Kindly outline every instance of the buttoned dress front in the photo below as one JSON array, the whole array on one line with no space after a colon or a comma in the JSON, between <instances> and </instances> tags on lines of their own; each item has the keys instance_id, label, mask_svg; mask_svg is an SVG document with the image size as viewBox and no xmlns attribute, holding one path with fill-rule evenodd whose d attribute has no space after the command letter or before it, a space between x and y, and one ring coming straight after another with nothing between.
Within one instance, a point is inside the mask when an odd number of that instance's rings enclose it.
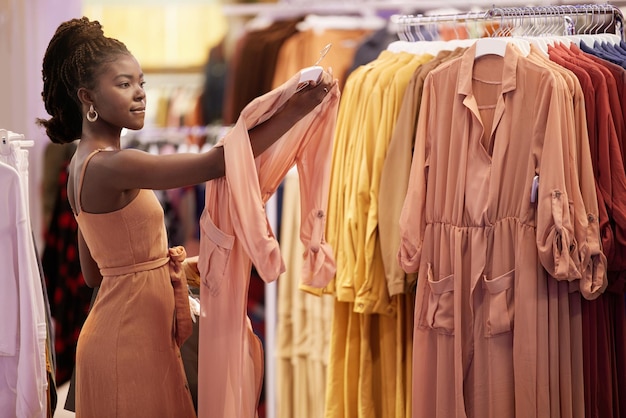
<instances>
[{"instance_id":1,"label":"buttoned dress front","mask_svg":"<svg viewBox=\"0 0 626 418\"><path fill-rule=\"evenodd\" d=\"M503 56L491 54L476 58L476 44L459 58L446 63L429 73L425 82L408 189L400 219L401 233L399 260L405 272L418 272L414 328L413 363L413 417L541 417L540 406L548 388L538 385L537 374L541 356L549 351L537 341L537 323L548 319L538 317L539 289L548 280L566 280L575 283L586 298L595 298L607 286L604 273L605 260L600 250L596 210L585 208L580 187L578 164L590 164L590 154L571 155L571 141L575 141L571 96L550 70L524 57L509 43ZM535 175L539 178L537 194L532 193Z\"/></svg>"}]
</instances>

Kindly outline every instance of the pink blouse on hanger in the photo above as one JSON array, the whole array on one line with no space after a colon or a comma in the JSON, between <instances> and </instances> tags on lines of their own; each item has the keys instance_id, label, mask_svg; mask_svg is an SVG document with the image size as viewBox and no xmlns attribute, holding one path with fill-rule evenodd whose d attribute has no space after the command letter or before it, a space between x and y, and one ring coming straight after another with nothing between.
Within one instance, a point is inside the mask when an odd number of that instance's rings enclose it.
<instances>
[{"instance_id":1,"label":"pink blouse on hanger","mask_svg":"<svg viewBox=\"0 0 626 418\"><path fill-rule=\"evenodd\" d=\"M318 107L299 122L271 147L254 159L247 130L269 119L295 92L299 79L299 73L276 89L252 101L242 112L234 128L216 145L224 147L226 176L206 183L206 203L200 221L201 233L198 265L202 280L199 356L198 418L219 417L247 418L256 416L263 376L263 352L261 342L254 334L246 310L247 294L252 263L264 281L273 282L285 269L279 246L266 215L265 204L278 187L290 168L296 165L300 176L301 216L300 238L305 247L302 284L323 288L335 274L335 262L331 247L325 242L324 235L333 138L340 93L336 84Z\"/></svg>"}]
</instances>

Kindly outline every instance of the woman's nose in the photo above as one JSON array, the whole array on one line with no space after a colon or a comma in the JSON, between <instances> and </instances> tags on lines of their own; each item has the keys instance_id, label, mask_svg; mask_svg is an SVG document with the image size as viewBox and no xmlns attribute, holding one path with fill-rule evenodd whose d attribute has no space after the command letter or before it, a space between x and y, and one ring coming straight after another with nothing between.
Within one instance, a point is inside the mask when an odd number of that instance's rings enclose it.
<instances>
[{"instance_id":1,"label":"woman's nose","mask_svg":"<svg viewBox=\"0 0 626 418\"><path fill-rule=\"evenodd\" d=\"M135 99L137 101L145 101L146 95L142 87L138 88Z\"/></svg>"}]
</instances>

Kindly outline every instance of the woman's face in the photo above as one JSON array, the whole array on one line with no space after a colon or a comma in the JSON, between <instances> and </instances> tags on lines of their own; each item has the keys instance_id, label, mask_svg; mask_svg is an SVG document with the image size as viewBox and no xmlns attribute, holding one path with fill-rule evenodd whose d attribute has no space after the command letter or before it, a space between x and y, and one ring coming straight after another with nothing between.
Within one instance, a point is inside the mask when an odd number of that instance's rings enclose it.
<instances>
[{"instance_id":1,"label":"woman's face","mask_svg":"<svg viewBox=\"0 0 626 418\"><path fill-rule=\"evenodd\" d=\"M103 72L99 75L94 93L94 108L98 112L100 120L116 127L137 130L142 128L144 124L146 100L144 88L144 76L137 60L131 55L121 54L115 61L109 62Z\"/></svg>"}]
</instances>

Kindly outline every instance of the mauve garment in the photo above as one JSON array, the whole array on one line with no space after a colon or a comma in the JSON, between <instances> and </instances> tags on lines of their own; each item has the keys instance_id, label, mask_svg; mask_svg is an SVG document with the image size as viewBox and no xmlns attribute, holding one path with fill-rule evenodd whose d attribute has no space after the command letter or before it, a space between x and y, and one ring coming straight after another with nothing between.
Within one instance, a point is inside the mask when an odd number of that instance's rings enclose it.
<instances>
[{"instance_id":1,"label":"mauve garment","mask_svg":"<svg viewBox=\"0 0 626 418\"><path fill-rule=\"evenodd\" d=\"M276 190L291 167L296 165L300 176L301 216L300 238L304 245L302 284L323 288L335 274L335 263L331 247L325 242L324 235L333 137L340 94L335 85L322 103L260 156L254 159L247 130L269 119L295 92L299 79L298 73L280 87L252 101L242 112L235 126L216 146L224 146L226 176L206 183L206 203L200 221L201 231L198 267L202 278L199 354L199 417L207 418L218 417L246 418L256 416L263 375L263 353L261 343L253 333L246 310L247 293L252 262L264 282L275 281L285 269L279 246L266 216L265 203Z\"/></svg>"}]
</instances>

